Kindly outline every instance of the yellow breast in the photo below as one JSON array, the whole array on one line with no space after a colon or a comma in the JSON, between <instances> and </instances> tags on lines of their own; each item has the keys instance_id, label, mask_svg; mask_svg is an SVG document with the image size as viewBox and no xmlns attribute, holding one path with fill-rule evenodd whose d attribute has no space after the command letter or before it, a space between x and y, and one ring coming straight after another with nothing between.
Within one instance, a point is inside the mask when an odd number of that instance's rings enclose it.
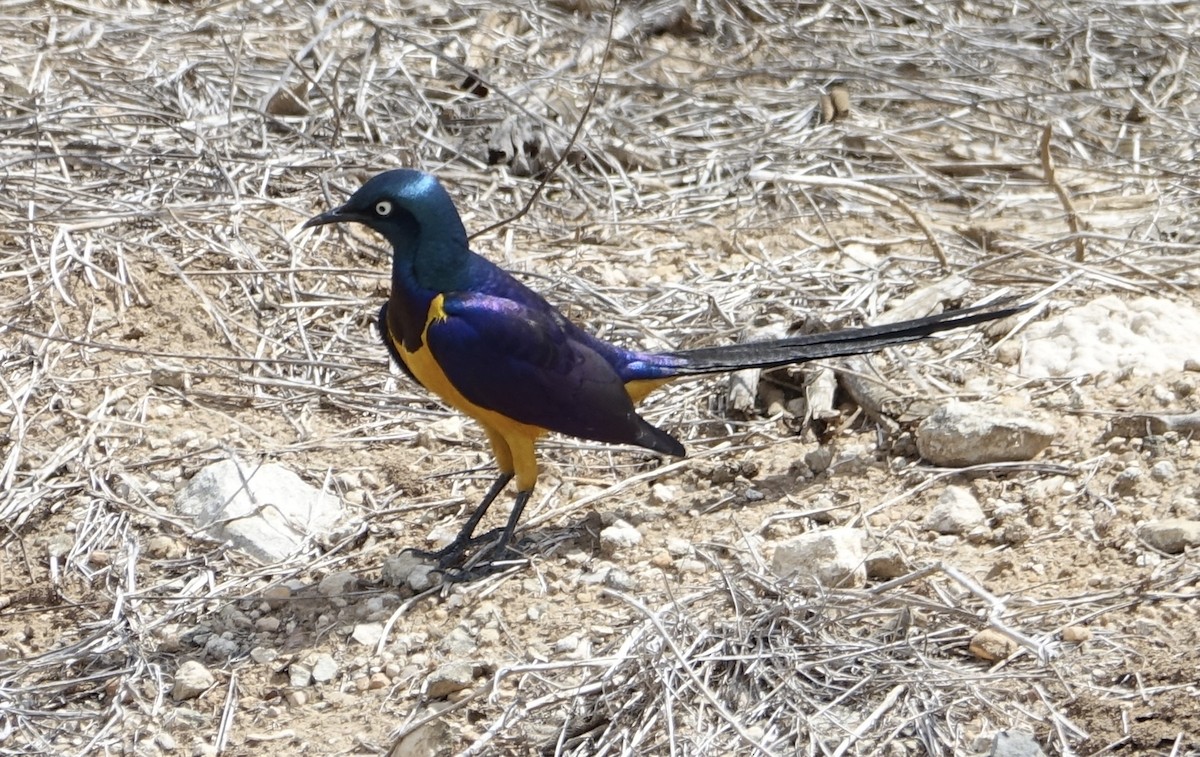
<instances>
[{"instance_id":1,"label":"yellow breast","mask_svg":"<svg viewBox=\"0 0 1200 757\"><path fill-rule=\"evenodd\" d=\"M422 335L420 348L411 351L405 348L403 341L389 335L394 346L408 368L423 386L435 394L452 407L483 424L487 429L501 433L506 438L514 435L534 440L546 433L546 429L516 421L500 413L480 406L465 398L448 378L428 347L428 332L431 325L446 319L443 295L438 295L431 302ZM480 365L480 371L488 371L488 366Z\"/></svg>"}]
</instances>

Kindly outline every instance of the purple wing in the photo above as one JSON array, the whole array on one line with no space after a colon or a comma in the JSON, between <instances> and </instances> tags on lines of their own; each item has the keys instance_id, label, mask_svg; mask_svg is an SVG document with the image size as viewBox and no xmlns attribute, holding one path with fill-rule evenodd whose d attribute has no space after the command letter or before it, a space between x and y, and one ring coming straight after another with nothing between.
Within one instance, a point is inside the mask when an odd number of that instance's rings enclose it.
<instances>
[{"instance_id":1,"label":"purple wing","mask_svg":"<svg viewBox=\"0 0 1200 757\"><path fill-rule=\"evenodd\" d=\"M675 456L685 452L677 440L638 417L617 370L599 353L574 335L574 327L551 311L530 308L512 300L480 294L450 292L443 301L446 318L430 324L427 333L428 348L452 384L471 402L520 422L561 433L602 442L637 445Z\"/></svg>"}]
</instances>

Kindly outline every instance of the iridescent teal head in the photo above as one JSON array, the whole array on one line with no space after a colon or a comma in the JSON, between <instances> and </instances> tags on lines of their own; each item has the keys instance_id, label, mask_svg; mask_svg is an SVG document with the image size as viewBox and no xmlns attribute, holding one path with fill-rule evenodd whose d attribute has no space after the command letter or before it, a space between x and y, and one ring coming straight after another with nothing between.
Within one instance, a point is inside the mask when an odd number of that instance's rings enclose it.
<instances>
[{"instance_id":1,"label":"iridescent teal head","mask_svg":"<svg viewBox=\"0 0 1200 757\"><path fill-rule=\"evenodd\" d=\"M340 207L314 217L304 223L304 228L344 222L363 223L387 239L393 248L394 275L411 275L416 283L433 289L446 290L455 288L464 258L470 255L465 230L452 199L434 176L411 169L396 169L379 174L370 179Z\"/></svg>"}]
</instances>

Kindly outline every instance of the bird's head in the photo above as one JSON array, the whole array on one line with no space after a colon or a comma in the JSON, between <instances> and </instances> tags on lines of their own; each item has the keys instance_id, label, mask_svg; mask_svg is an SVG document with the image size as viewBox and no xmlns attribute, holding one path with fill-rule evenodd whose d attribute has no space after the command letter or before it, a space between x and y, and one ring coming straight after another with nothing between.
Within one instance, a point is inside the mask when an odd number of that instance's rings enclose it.
<instances>
[{"instance_id":1,"label":"bird's head","mask_svg":"<svg viewBox=\"0 0 1200 757\"><path fill-rule=\"evenodd\" d=\"M429 275L435 275L440 268L448 271L468 249L466 233L452 199L436 178L429 174L411 169L395 169L374 176L353 194L344 205L309 219L302 228L347 222L358 222L366 225L387 239L393 248L396 265L406 262L418 270L424 268Z\"/></svg>"}]
</instances>

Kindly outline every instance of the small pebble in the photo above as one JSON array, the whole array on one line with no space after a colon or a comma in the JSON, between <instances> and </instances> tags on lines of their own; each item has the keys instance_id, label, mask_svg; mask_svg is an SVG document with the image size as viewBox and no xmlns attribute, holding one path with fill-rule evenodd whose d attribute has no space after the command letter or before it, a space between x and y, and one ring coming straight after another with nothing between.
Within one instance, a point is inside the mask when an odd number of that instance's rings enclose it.
<instances>
[{"instance_id":1,"label":"small pebble","mask_svg":"<svg viewBox=\"0 0 1200 757\"><path fill-rule=\"evenodd\" d=\"M453 662L441 666L427 677L425 684L425 694L428 699L440 699L465 689L470 686L474 679L474 667L470 663L462 662Z\"/></svg>"},{"instance_id":2,"label":"small pebble","mask_svg":"<svg viewBox=\"0 0 1200 757\"><path fill-rule=\"evenodd\" d=\"M1173 462L1166 460L1161 460L1152 466L1150 472L1150 477L1154 480L1161 483L1165 483L1169 482L1175 478L1177 474L1177 469Z\"/></svg>"},{"instance_id":3,"label":"small pebble","mask_svg":"<svg viewBox=\"0 0 1200 757\"><path fill-rule=\"evenodd\" d=\"M625 521L618 519L610 526L603 529L600 534L600 544L601 552L610 556L616 552L634 547L642 541L642 535L635 527Z\"/></svg>"},{"instance_id":4,"label":"small pebble","mask_svg":"<svg viewBox=\"0 0 1200 757\"><path fill-rule=\"evenodd\" d=\"M989 628L985 628L977 633L969 643L969 652L978 658L992 662L1004 659L1017 650L1017 644L1007 636Z\"/></svg>"},{"instance_id":5,"label":"small pebble","mask_svg":"<svg viewBox=\"0 0 1200 757\"><path fill-rule=\"evenodd\" d=\"M336 676L338 672L338 665L331 655L327 653L321 653L314 658L312 666L312 678L318 683L327 683L333 680Z\"/></svg>"},{"instance_id":6,"label":"small pebble","mask_svg":"<svg viewBox=\"0 0 1200 757\"><path fill-rule=\"evenodd\" d=\"M664 570L672 567L674 561L670 554L665 549L651 557L649 562L653 567Z\"/></svg>"},{"instance_id":7,"label":"small pebble","mask_svg":"<svg viewBox=\"0 0 1200 757\"><path fill-rule=\"evenodd\" d=\"M1088 628L1081 626L1070 626L1062 630L1062 641L1070 643L1081 643L1092 639L1092 632Z\"/></svg>"},{"instance_id":8,"label":"small pebble","mask_svg":"<svg viewBox=\"0 0 1200 757\"><path fill-rule=\"evenodd\" d=\"M172 696L175 701L184 701L194 699L206 691L215 684L215 677L204 665L197 661L190 660L183 663L176 672L174 684L172 690Z\"/></svg>"}]
</instances>

